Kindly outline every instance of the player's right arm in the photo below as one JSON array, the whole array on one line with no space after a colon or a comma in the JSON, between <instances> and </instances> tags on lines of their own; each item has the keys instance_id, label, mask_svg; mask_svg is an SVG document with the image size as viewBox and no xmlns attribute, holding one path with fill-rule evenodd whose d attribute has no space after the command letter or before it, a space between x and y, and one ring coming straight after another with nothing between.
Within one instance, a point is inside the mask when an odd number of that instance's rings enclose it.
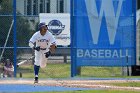
<instances>
[{"instance_id":1,"label":"player's right arm","mask_svg":"<svg viewBox=\"0 0 140 93\"><path fill-rule=\"evenodd\" d=\"M35 45L36 40L37 36L37 33L34 33L32 37L31 37L29 41L29 45L32 49Z\"/></svg>"},{"instance_id":2,"label":"player's right arm","mask_svg":"<svg viewBox=\"0 0 140 93\"><path fill-rule=\"evenodd\" d=\"M35 46L35 42L36 42L38 36L37 33L37 31L31 38L29 41L29 46L33 49L39 51L40 50L40 46Z\"/></svg>"},{"instance_id":3,"label":"player's right arm","mask_svg":"<svg viewBox=\"0 0 140 93\"><path fill-rule=\"evenodd\" d=\"M33 49L35 45L34 44L33 42L29 41L29 46Z\"/></svg>"}]
</instances>

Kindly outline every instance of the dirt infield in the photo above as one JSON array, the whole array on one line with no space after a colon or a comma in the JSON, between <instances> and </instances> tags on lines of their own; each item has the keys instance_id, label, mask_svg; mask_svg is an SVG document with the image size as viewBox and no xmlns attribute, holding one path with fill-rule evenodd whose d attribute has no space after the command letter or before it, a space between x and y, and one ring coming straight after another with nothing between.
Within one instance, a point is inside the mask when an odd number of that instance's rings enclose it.
<instances>
[{"instance_id":1,"label":"dirt infield","mask_svg":"<svg viewBox=\"0 0 140 93\"><path fill-rule=\"evenodd\" d=\"M107 89L122 90L129 90L136 91L140 91L140 87L129 87L115 86L108 84L111 83L121 83L136 82L140 82L140 80L59 80L53 79L49 80L49 79L47 80L40 80L38 84L37 85L45 86L43 85L52 86L57 86L70 87L85 88L98 88ZM33 80L29 79L1 79L0 82L0 84L26 84L33 85Z\"/></svg>"}]
</instances>

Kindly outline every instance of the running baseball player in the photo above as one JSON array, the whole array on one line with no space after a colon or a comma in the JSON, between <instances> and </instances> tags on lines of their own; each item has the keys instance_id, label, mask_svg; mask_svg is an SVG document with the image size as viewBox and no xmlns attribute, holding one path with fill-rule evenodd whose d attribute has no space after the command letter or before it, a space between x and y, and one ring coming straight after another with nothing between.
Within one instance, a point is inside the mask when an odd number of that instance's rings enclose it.
<instances>
[{"instance_id":1,"label":"running baseball player","mask_svg":"<svg viewBox=\"0 0 140 93\"><path fill-rule=\"evenodd\" d=\"M39 31L38 31L35 33L33 35L29 41L29 46L33 49L35 50L35 57L34 68L34 72L35 76L34 83L38 83L38 76L40 67L42 68L46 67L46 63L48 58L51 54L51 52L53 52L55 50L56 46L56 41L53 35L49 32L45 22L40 23L38 25Z\"/></svg>"}]
</instances>

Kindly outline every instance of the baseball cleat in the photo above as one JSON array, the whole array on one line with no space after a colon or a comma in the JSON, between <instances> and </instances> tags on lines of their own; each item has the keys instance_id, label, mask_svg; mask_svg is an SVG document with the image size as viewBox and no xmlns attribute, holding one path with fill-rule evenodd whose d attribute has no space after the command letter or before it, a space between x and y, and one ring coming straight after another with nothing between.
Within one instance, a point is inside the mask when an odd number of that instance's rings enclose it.
<instances>
[{"instance_id":1,"label":"baseball cleat","mask_svg":"<svg viewBox=\"0 0 140 93\"><path fill-rule=\"evenodd\" d=\"M38 77L35 77L34 82L34 83L38 83Z\"/></svg>"}]
</instances>

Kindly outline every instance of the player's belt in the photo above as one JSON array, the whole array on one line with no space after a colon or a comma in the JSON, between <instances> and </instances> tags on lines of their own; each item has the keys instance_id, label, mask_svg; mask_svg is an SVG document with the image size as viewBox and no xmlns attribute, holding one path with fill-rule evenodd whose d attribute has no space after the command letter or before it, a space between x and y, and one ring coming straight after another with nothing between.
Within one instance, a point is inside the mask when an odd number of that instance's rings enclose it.
<instances>
[{"instance_id":1,"label":"player's belt","mask_svg":"<svg viewBox=\"0 0 140 93\"><path fill-rule=\"evenodd\" d=\"M40 48L40 50L46 50L46 48Z\"/></svg>"}]
</instances>

